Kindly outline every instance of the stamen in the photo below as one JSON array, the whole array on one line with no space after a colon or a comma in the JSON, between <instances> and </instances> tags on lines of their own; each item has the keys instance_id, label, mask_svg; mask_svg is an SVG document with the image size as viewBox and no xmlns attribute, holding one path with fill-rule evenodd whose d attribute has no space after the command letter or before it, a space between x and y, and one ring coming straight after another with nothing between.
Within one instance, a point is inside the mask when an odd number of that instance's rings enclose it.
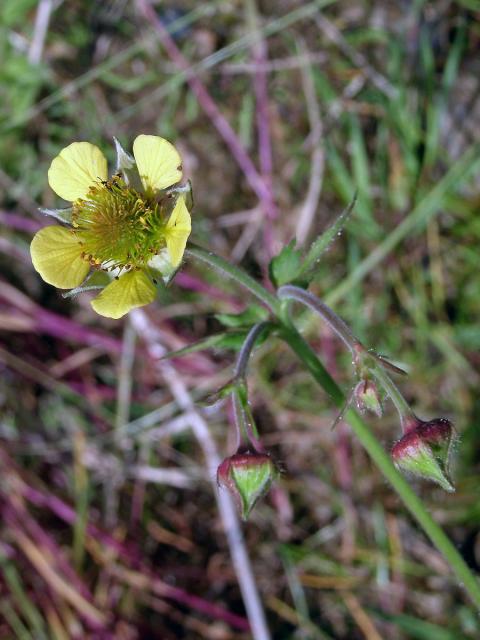
<instances>
[{"instance_id":1,"label":"stamen","mask_svg":"<svg viewBox=\"0 0 480 640\"><path fill-rule=\"evenodd\" d=\"M171 208L164 202L156 200L154 194L142 195L127 185L120 176L116 175L109 180L101 181L90 189L87 198L78 200L74 203L72 215L73 232L84 249L81 254L83 259L104 270L125 269L144 269L151 257L166 246L165 236L166 220Z\"/></svg>"}]
</instances>

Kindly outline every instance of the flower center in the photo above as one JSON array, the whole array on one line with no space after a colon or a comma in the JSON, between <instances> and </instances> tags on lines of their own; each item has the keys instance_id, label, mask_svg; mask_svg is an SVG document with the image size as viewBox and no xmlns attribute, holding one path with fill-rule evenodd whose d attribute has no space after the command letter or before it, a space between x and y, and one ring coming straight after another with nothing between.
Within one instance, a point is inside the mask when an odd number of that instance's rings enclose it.
<instances>
[{"instance_id":1,"label":"flower center","mask_svg":"<svg viewBox=\"0 0 480 640\"><path fill-rule=\"evenodd\" d=\"M109 180L90 188L87 198L77 200L73 205L72 221L75 234L82 248L82 256L94 266L107 270L141 268L145 267L149 260L165 246L165 227L167 215L171 212L171 201L168 197L159 201L155 199L153 194L140 194L135 189L128 187L121 177L115 175Z\"/></svg>"}]
</instances>

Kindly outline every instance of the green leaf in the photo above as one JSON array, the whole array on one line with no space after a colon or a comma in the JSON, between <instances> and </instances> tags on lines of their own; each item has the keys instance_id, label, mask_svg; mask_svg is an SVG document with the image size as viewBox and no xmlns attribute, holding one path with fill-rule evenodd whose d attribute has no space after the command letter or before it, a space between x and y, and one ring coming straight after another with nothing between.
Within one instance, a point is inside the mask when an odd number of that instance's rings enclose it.
<instances>
[{"instance_id":1,"label":"green leaf","mask_svg":"<svg viewBox=\"0 0 480 640\"><path fill-rule=\"evenodd\" d=\"M292 240L289 244L284 247L279 254L272 259L269 266L269 274L274 286L279 287L285 284L290 283L296 279L300 272L301 268L301 252L295 248L295 240Z\"/></svg>"},{"instance_id":2,"label":"green leaf","mask_svg":"<svg viewBox=\"0 0 480 640\"><path fill-rule=\"evenodd\" d=\"M264 321L268 318L268 312L265 308L258 305L253 304L239 314L216 314L216 319L226 327L231 328L246 327L250 328L251 325Z\"/></svg>"},{"instance_id":3,"label":"green leaf","mask_svg":"<svg viewBox=\"0 0 480 640\"><path fill-rule=\"evenodd\" d=\"M354 194L353 199L347 207L338 217L333 224L314 240L297 274L297 277L307 276L308 280L311 280L316 265L322 255L328 248L335 238L339 235L352 212L356 202L356 194Z\"/></svg>"},{"instance_id":4,"label":"green leaf","mask_svg":"<svg viewBox=\"0 0 480 640\"><path fill-rule=\"evenodd\" d=\"M230 349L236 351L240 349L247 335L247 331L232 331L230 332L224 332L210 336L204 339L195 342L181 349L169 352L161 358L163 359L167 359L179 357L192 353L212 348L223 349Z\"/></svg>"}]
</instances>

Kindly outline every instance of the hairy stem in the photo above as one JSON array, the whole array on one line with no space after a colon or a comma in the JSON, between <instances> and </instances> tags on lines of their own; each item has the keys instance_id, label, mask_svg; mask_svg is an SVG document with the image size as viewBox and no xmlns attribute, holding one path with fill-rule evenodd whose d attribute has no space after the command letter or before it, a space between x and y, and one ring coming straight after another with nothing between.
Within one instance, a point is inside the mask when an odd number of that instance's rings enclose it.
<instances>
[{"instance_id":1,"label":"hairy stem","mask_svg":"<svg viewBox=\"0 0 480 640\"><path fill-rule=\"evenodd\" d=\"M260 284L242 270L219 256L196 245L189 244L185 252L185 255L192 257L207 264L221 274L226 275L241 286L248 290L274 314L278 314L280 309L280 304L276 296L269 292Z\"/></svg>"},{"instance_id":2,"label":"hairy stem","mask_svg":"<svg viewBox=\"0 0 480 640\"><path fill-rule=\"evenodd\" d=\"M355 356L359 348L363 349L362 345L355 337L345 322L329 307L313 294L299 287L292 285L284 285L278 289L278 296L282 299L290 299L300 302L311 309L321 317L352 352Z\"/></svg>"},{"instance_id":3,"label":"hairy stem","mask_svg":"<svg viewBox=\"0 0 480 640\"><path fill-rule=\"evenodd\" d=\"M419 421L418 420L415 414L394 382L381 366L377 364L371 370L372 373L377 379L394 404L399 414L403 431L405 431L408 425Z\"/></svg>"},{"instance_id":4,"label":"hairy stem","mask_svg":"<svg viewBox=\"0 0 480 640\"><path fill-rule=\"evenodd\" d=\"M264 448L260 441L257 429L252 414L248 405L248 391L246 378L246 374L248 363L256 342L264 330L269 326L269 322L261 322L252 326L239 352L234 370L235 386L232 395L232 401L233 415L236 431L236 449L249 442L257 452L264 452Z\"/></svg>"},{"instance_id":5,"label":"hairy stem","mask_svg":"<svg viewBox=\"0 0 480 640\"><path fill-rule=\"evenodd\" d=\"M240 350L236 363L234 371L234 376L237 378L245 378L248 364L251 355L256 342L268 325L268 322L261 322L252 326Z\"/></svg>"}]
</instances>

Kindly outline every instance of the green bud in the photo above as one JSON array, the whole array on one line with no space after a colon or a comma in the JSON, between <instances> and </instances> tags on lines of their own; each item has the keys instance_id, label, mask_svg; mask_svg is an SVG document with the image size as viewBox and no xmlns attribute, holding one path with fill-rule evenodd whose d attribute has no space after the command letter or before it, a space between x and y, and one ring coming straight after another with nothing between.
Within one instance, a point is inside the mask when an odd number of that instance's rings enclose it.
<instances>
[{"instance_id":1,"label":"green bud","mask_svg":"<svg viewBox=\"0 0 480 640\"><path fill-rule=\"evenodd\" d=\"M364 379L357 384L354 390L354 395L357 407L360 412L370 411L379 417L381 417L383 413L380 397L376 384L372 380Z\"/></svg>"},{"instance_id":2,"label":"green bud","mask_svg":"<svg viewBox=\"0 0 480 640\"><path fill-rule=\"evenodd\" d=\"M222 462L217 471L217 481L220 486L227 489L234 498L243 520L247 520L251 511L259 499L265 495L278 475L278 469L268 454L246 452L236 454L227 458Z\"/></svg>"},{"instance_id":3,"label":"green bud","mask_svg":"<svg viewBox=\"0 0 480 640\"><path fill-rule=\"evenodd\" d=\"M411 424L401 439L394 444L391 454L394 464L400 470L428 479L440 485L445 490L452 493L455 489L449 477L449 463L451 447L454 436L454 430L452 425L448 420L441 418L427 422L417 419L415 423Z\"/></svg>"}]
</instances>

